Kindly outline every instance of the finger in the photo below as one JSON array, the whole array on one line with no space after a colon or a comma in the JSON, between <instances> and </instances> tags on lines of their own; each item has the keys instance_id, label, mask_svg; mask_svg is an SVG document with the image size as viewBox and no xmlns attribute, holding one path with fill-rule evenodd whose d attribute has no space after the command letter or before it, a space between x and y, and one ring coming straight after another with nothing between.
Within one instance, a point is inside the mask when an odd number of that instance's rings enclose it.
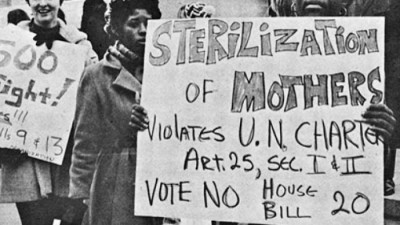
<instances>
[{"instance_id":1,"label":"finger","mask_svg":"<svg viewBox=\"0 0 400 225\"><path fill-rule=\"evenodd\" d=\"M135 117L137 116L132 115L130 119L130 123L131 123L138 127L142 129L147 129L148 127L148 122L145 121L141 118Z\"/></svg>"},{"instance_id":2,"label":"finger","mask_svg":"<svg viewBox=\"0 0 400 225\"><path fill-rule=\"evenodd\" d=\"M148 115L147 110L143 107L139 105L135 104L136 105L133 105L132 109L132 113L131 115L138 117L141 121L147 124L149 123Z\"/></svg>"},{"instance_id":3,"label":"finger","mask_svg":"<svg viewBox=\"0 0 400 225\"><path fill-rule=\"evenodd\" d=\"M141 122L147 124L149 123L149 120L147 114L146 114L139 112L135 111L132 111L131 118L135 117Z\"/></svg>"},{"instance_id":4,"label":"finger","mask_svg":"<svg viewBox=\"0 0 400 225\"><path fill-rule=\"evenodd\" d=\"M130 122L136 125L141 127L146 128L148 127L148 123L147 123L140 119L134 116L132 116Z\"/></svg>"},{"instance_id":5,"label":"finger","mask_svg":"<svg viewBox=\"0 0 400 225\"><path fill-rule=\"evenodd\" d=\"M394 128L394 124L387 122L386 120L374 118L370 118L365 120L367 124L369 124L375 127L376 127L387 130L389 132L393 132Z\"/></svg>"},{"instance_id":6,"label":"finger","mask_svg":"<svg viewBox=\"0 0 400 225\"><path fill-rule=\"evenodd\" d=\"M395 124L396 122L396 120L394 116L386 112L378 111L366 111L362 116L366 119L382 119L388 122L388 123Z\"/></svg>"},{"instance_id":7,"label":"finger","mask_svg":"<svg viewBox=\"0 0 400 225\"><path fill-rule=\"evenodd\" d=\"M384 136L384 134L380 132L380 130L370 127L372 128L368 129L368 134L371 135L375 135L378 141L379 140L381 142L385 142L385 140L387 140Z\"/></svg>"},{"instance_id":8,"label":"finger","mask_svg":"<svg viewBox=\"0 0 400 225\"><path fill-rule=\"evenodd\" d=\"M383 104L374 104L370 105L367 109L367 113L369 111L376 111L387 112L388 114L393 116L394 114L393 112L387 105Z\"/></svg>"},{"instance_id":9,"label":"finger","mask_svg":"<svg viewBox=\"0 0 400 225\"><path fill-rule=\"evenodd\" d=\"M147 111L143 106L136 104L135 103L132 107L132 112L135 111L142 114L147 115Z\"/></svg>"},{"instance_id":10,"label":"finger","mask_svg":"<svg viewBox=\"0 0 400 225\"><path fill-rule=\"evenodd\" d=\"M143 106L142 108L140 105L136 104L135 104L132 106L132 111L142 111Z\"/></svg>"},{"instance_id":11,"label":"finger","mask_svg":"<svg viewBox=\"0 0 400 225\"><path fill-rule=\"evenodd\" d=\"M369 118L371 119L366 119L365 122L366 123L373 126L374 128L378 128L384 130L386 130L384 131L390 134L387 136L391 136L391 134L394 130L394 124L389 123L386 121L382 119L375 119Z\"/></svg>"},{"instance_id":12,"label":"finger","mask_svg":"<svg viewBox=\"0 0 400 225\"><path fill-rule=\"evenodd\" d=\"M389 133L384 129L383 129L376 127L372 127L371 130L380 136L382 136L384 140L388 140L390 138L391 134Z\"/></svg>"},{"instance_id":13,"label":"finger","mask_svg":"<svg viewBox=\"0 0 400 225\"><path fill-rule=\"evenodd\" d=\"M138 124L133 122L129 122L129 127L130 125L133 129L137 130L142 131L148 128L144 127L146 126L140 125Z\"/></svg>"}]
</instances>

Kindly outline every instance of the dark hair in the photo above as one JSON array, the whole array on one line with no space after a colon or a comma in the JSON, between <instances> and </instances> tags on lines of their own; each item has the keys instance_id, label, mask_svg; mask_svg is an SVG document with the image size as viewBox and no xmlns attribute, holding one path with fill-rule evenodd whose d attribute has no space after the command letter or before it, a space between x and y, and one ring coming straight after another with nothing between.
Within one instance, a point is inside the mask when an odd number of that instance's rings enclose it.
<instances>
[{"instance_id":1,"label":"dark hair","mask_svg":"<svg viewBox=\"0 0 400 225\"><path fill-rule=\"evenodd\" d=\"M26 1L28 5L30 5L29 0L24 0ZM60 0L60 4L61 6L64 0Z\"/></svg>"},{"instance_id":2,"label":"dark hair","mask_svg":"<svg viewBox=\"0 0 400 225\"><path fill-rule=\"evenodd\" d=\"M292 8L296 5L294 4L296 0L268 0L269 6L267 10L267 15L270 17L278 17L276 16L283 17L281 16L286 17L295 16L296 13L294 8Z\"/></svg>"},{"instance_id":3,"label":"dark hair","mask_svg":"<svg viewBox=\"0 0 400 225\"><path fill-rule=\"evenodd\" d=\"M68 23L66 21L66 17L64 12L60 9L59 8L57 17L63 21L64 23Z\"/></svg>"},{"instance_id":4,"label":"dark hair","mask_svg":"<svg viewBox=\"0 0 400 225\"><path fill-rule=\"evenodd\" d=\"M30 19L26 12L24 10L20 9L16 9L11 11L7 14L7 22L10 23L17 25L20 21L27 20L29 20Z\"/></svg>"},{"instance_id":5,"label":"dark hair","mask_svg":"<svg viewBox=\"0 0 400 225\"><path fill-rule=\"evenodd\" d=\"M158 6L159 2L158 0L112 0L109 6L111 11L110 16L110 25L112 36L116 36L120 30L125 21L129 16L133 10L138 9L145 9L151 14L153 19L157 19L161 18L161 12Z\"/></svg>"}]
</instances>

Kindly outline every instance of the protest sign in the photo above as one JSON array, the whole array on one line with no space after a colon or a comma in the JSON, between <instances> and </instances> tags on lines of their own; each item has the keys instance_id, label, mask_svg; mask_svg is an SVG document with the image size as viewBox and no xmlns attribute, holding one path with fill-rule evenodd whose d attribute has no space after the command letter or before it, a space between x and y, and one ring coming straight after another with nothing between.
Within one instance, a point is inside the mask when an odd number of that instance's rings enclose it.
<instances>
[{"instance_id":1,"label":"protest sign","mask_svg":"<svg viewBox=\"0 0 400 225\"><path fill-rule=\"evenodd\" d=\"M54 42L52 49L48 50L44 45L37 47L33 39L33 34L12 26L0 29L0 147L26 151L30 157L39 159L60 165L62 164L75 110L76 94L77 87L84 68L85 56L85 48L59 41Z\"/></svg>"},{"instance_id":2,"label":"protest sign","mask_svg":"<svg viewBox=\"0 0 400 225\"><path fill-rule=\"evenodd\" d=\"M149 113L149 129L139 134L137 160L135 215L146 215L266 224L346 224L383 224L383 141L364 121L361 115L370 104L383 103L384 83L384 23L382 18L232 18L228 19L174 20L150 21L148 28L142 98L141 103Z\"/></svg>"}]
</instances>

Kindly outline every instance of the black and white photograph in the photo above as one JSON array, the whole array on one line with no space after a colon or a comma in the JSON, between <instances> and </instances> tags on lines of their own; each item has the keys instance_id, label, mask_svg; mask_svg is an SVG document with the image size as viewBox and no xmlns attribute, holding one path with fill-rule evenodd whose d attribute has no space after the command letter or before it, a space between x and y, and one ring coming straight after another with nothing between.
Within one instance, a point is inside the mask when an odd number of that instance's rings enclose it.
<instances>
[{"instance_id":1,"label":"black and white photograph","mask_svg":"<svg viewBox=\"0 0 400 225\"><path fill-rule=\"evenodd\" d=\"M311 225L316 224L339 225L400 225L400 154L395 154L400 145L400 1L394 0L84 0L0 0L0 225Z\"/></svg>"}]
</instances>

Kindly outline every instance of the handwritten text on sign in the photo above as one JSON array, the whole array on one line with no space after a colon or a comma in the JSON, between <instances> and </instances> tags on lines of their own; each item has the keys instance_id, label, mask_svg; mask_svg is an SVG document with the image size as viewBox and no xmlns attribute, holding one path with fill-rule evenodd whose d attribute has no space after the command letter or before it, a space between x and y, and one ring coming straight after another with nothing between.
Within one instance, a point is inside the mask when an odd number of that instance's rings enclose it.
<instances>
[{"instance_id":1,"label":"handwritten text on sign","mask_svg":"<svg viewBox=\"0 0 400 225\"><path fill-rule=\"evenodd\" d=\"M85 50L68 43L55 42L50 51L43 45L37 48L31 33L13 27L0 29L0 147L26 151L29 156L57 164L61 164L64 156L74 113L77 86L84 67L85 60L84 55Z\"/></svg>"},{"instance_id":2,"label":"handwritten text on sign","mask_svg":"<svg viewBox=\"0 0 400 225\"><path fill-rule=\"evenodd\" d=\"M382 141L363 121L361 116L368 105L383 102L384 82L384 69L383 20L378 18L336 18L326 19L296 18L274 19L231 19L187 20L168 20L152 21L149 25L142 104L149 112L150 124L149 129L139 135L135 214L271 224L342 224L350 222L354 224L383 224L382 160L383 146Z\"/></svg>"}]
</instances>

